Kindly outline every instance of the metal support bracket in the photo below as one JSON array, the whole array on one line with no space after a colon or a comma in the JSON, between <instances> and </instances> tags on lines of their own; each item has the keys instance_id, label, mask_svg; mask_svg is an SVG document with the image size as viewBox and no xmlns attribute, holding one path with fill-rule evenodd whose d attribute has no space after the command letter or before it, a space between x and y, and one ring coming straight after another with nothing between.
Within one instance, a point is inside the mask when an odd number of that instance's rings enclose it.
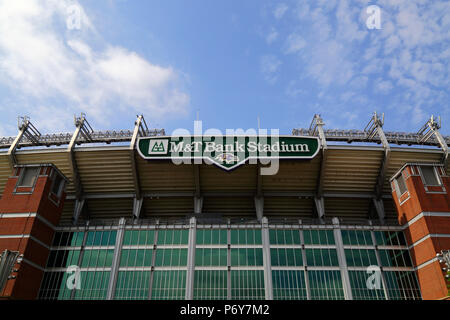
<instances>
[{"instance_id":1,"label":"metal support bracket","mask_svg":"<svg viewBox=\"0 0 450 320\"><path fill-rule=\"evenodd\" d=\"M196 214L200 214L202 213L203 201L203 197L201 196L194 196L194 213Z\"/></svg>"},{"instance_id":2,"label":"metal support bracket","mask_svg":"<svg viewBox=\"0 0 450 320\"><path fill-rule=\"evenodd\" d=\"M77 223L83 209L85 203L85 199L76 199L75 202L74 207L73 218L73 224L75 224Z\"/></svg>"},{"instance_id":3,"label":"metal support bracket","mask_svg":"<svg viewBox=\"0 0 450 320\"><path fill-rule=\"evenodd\" d=\"M320 198L316 196L314 199L315 204L319 219L323 219L325 215L324 197L320 197Z\"/></svg>"},{"instance_id":4,"label":"metal support bracket","mask_svg":"<svg viewBox=\"0 0 450 320\"><path fill-rule=\"evenodd\" d=\"M426 122L418 132L418 144L422 144L428 141L433 135L444 152L442 162L446 168L448 164L449 153L449 149L446 140L442 135L439 130L441 127L441 119L439 115L437 121L432 114L430 119Z\"/></svg>"},{"instance_id":5,"label":"metal support bracket","mask_svg":"<svg viewBox=\"0 0 450 320\"><path fill-rule=\"evenodd\" d=\"M142 207L143 201L144 198L138 199L136 196L133 200L133 216L135 219L139 219Z\"/></svg>"},{"instance_id":6,"label":"metal support bracket","mask_svg":"<svg viewBox=\"0 0 450 320\"><path fill-rule=\"evenodd\" d=\"M10 146L7 153L9 164L12 171L17 163L17 160L15 156L15 152L19 145L19 144L24 137L31 143L38 143L41 133L33 126L28 117L18 117L18 125L19 133Z\"/></svg>"},{"instance_id":7,"label":"metal support bracket","mask_svg":"<svg viewBox=\"0 0 450 320\"><path fill-rule=\"evenodd\" d=\"M254 198L256 213L257 219L258 221L262 221L264 213L264 197L260 196L262 197L255 196Z\"/></svg>"},{"instance_id":8,"label":"metal support bracket","mask_svg":"<svg viewBox=\"0 0 450 320\"><path fill-rule=\"evenodd\" d=\"M380 198L381 199L375 198L373 198L373 203L374 205L379 218L380 222L383 223L385 218L385 213L383 200Z\"/></svg>"}]
</instances>

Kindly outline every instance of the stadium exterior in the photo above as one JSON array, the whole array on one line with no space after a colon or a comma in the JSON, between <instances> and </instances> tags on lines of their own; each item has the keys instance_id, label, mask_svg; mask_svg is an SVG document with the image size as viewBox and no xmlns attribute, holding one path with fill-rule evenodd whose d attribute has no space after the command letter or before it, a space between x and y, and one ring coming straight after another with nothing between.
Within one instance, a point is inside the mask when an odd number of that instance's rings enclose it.
<instances>
[{"instance_id":1,"label":"stadium exterior","mask_svg":"<svg viewBox=\"0 0 450 320\"><path fill-rule=\"evenodd\" d=\"M42 135L25 117L19 124L18 137L0 138L0 249L21 254L8 270L0 295L1 299L138 299L142 300L175 299L349 299L445 299L448 295L447 282L437 253L450 249L450 209L448 165L448 145L450 138L439 133L440 124L432 118L415 134L383 132L383 119L374 114L365 130L327 130L320 116L314 116L310 129L293 129L292 136L318 142L317 151L305 158L280 159L276 175L262 175L261 170L268 167L259 161L247 161L230 170L199 162L176 164L165 158L146 159L137 144L153 137L168 139L163 130L148 129L143 116L138 116L133 131L101 132L93 130L83 115L75 120L75 133ZM162 152L164 145L159 142L152 145L155 151Z\"/></svg>"}]
</instances>

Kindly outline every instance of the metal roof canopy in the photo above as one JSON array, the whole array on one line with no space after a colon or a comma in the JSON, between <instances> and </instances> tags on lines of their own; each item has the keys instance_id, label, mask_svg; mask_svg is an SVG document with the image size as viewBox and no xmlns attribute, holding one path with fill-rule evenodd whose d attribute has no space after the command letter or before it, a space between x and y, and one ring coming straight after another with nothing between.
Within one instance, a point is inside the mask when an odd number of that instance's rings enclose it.
<instances>
[{"instance_id":1,"label":"metal roof canopy","mask_svg":"<svg viewBox=\"0 0 450 320\"><path fill-rule=\"evenodd\" d=\"M316 136L323 139L322 144L326 148L313 159L306 161L285 160L280 162L279 172L273 176L261 176L259 172L262 166L246 165L231 172L226 172L215 167L206 165L175 165L168 161L148 161L136 156L134 143L139 136L164 134L164 130L148 130L142 115L138 117L133 131L123 131L119 134L106 134L94 131L88 126L83 129L83 116L75 119L76 132L60 139L49 140L33 129L31 139L26 133L31 124L26 117L22 126L22 134L14 139L8 152L0 153L0 193L10 173L9 162L13 155L15 162L20 164L53 163L72 182L67 186L68 196L65 212L66 220L71 213L66 210L79 214L83 208L94 218L121 215L142 219L150 217L159 212L164 215L175 213L201 215L205 210L214 210L223 207L225 211L231 212L235 201L237 215L241 209L247 215L251 210L259 219L264 215L278 215L276 208L280 208L280 214L304 216L309 211L311 218L327 219L327 207L331 214L345 212L347 216L358 215L365 210L377 212L381 221L391 209L389 177L407 162L444 162L448 157L448 148L446 144L450 137L442 137L439 132L440 124L432 117L417 134L387 133L382 130L384 117L374 114L364 131L348 130L323 130L324 124L320 116L316 115L310 129L293 130L293 134ZM434 149L390 147L388 143L400 143L437 146L443 150ZM24 149L17 152L18 147L46 145L61 145L69 141L69 148ZM81 144L124 142L128 145L89 147L74 147ZM383 145L329 145L329 141L363 142ZM79 186L75 181L79 176ZM349 199L362 199L355 202Z\"/></svg>"}]
</instances>

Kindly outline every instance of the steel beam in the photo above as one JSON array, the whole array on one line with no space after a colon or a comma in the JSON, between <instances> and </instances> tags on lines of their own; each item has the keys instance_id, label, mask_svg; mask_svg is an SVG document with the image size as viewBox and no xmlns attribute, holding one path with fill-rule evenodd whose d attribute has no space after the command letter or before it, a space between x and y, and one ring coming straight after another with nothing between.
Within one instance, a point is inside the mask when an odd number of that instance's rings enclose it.
<instances>
[{"instance_id":1,"label":"steel beam","mask_svg":"<svg viewBox=\"0 0 450 320\"><path fill-rule=\"evenodd\" d=\"M352 294L350 280L346 261L345 250L344 251L342 236L338 218L335 217L332 219L333 223L333 229L337 252L342 281L343 285L345 300L353 300L353 296Z\"/></svg>"},{"instance_id":2,"label":"steel beam","mask_svg":"<svg viewBox=\"0 0 450 320\"><path fill-rule=\"evenodd\" d=\"M83 189L75 155L74 149L78 138L80 135L85 138L83 139L90 140L90 133L93 131L86 119L85 114L81 114L81 118L74 117L74 121L76 128L73 134L70 142L67 149L68 157L69 162L73 177L72 181L74 184L75 190L76 202L80 203L81 207L75 206L73 216L73 223L76 224L78 220L81 210L85 204L85 201L83 195Z\"/></svg>"},{"instance_id":3,"label":"steel beam","mask_svg":"<svg viewBox=\"0 0 450 320\"><path fill-rule=\"evenodd\" d=\"M263 197L259 197L255 196L254 198L256 213L257 219L258 221L262 221L264 213L264 199Z\"/></svg>"},{"instance_id":4,"label":"steel beam","mask_svg":"<svg viewBox=\"0 0 450 320\"><path fill-rule=\"evenodd\" d=\"M186 285L185 300L193 300L194 288L195 263L195 259L196 237L196 217L191 217L189 224L189 231L188 250L187 273Z\"/></svg>"},{"instance_id":5,"label":"steel beam","mask_svg":"<svg viewBox=\"0 0 450 320\"><path fill-rule=\"evenodd\" d=\"M323 129L324 123L322 119L319 114L315 114L310 126L309 130L309 134L318 136L321 146L321 152L322 156L317 184L316 194L314 198L318 215L320 219L324 218L325 214L324 202L323 197L323 187L326 167L328 154L327 151L328 148L325 134Z\"/></svg>"},{"instance_id":6,"label":"steel beam","mask_svg":"<svg viewBox=\"0 0 450 320\"><path fill-rule=\"evenodd\" d=\"M113 258L110 277L108 285L107 296L107 300L113 300L114 298L120 262L122 248L124 229L125 231L125 223L126 221L124 217L119 220L119 227L117 232Z\"/></svg>"},{"instance_id":7,"label":"steel beam","mask_svg":"<svg viewBox=\"0 0 450 320\"><path fill-rule=\"evenodd\" d=\"M72 220L74 224L76 224L80 216L83 209L85 203L85 199L81 199L81 198L75 200L73 216Z\"/></svg>"},{"instance_id":8,"label":"steel beam","mask_svg":"<svg viewBox=\"0 0 450 320\"><path fill-rule=\"evenodd\" d=\"M143 115L139 115L137 118L130 143L129 150L130 159L131 163L132 171L133 181L136 197L137 199L141 199L141 191L139 179L139 175L137 166L136 159L135 147L138 136L143 136L147 130L144 128L147 128Z\"/></svg>"},{"instance_id":9,"label":"steel beam","mask_svg":"<svg viewBox=\"0 0 450 320\"><path fill-rule=\"evenodd\" d=\"M159 198L182 197L194 197L196 192L186 191L187 192L180 191L175 192L150 192L142 193L142 198ZM135 198L135 193L89 193L91 194L84 193L84 199L128 199ZM263 197L289 197L312 198L316 197L314 192L296 192L292 191L280 192L274 191L272 192L269 191L261 193ZM349 198L372 199L375 195L372 193L340 193L326 192L322 194L323 198ZM255 197L253 192L202 192L202 198L213 197L234 197L238 196L245 197ZM76 200L76 195L67 195L66 200ZM384 199L390 199L393 197L387 193L381 196Z\"/></svg>"},{"instance_id":10,"label":"steel beam","mask_svg":"<svg viewBox=\"0 0 450 320\"><path fill-rule=\"evenodd\" d=\"M9 164L12 171L17 163L17 160L15 156L15 152L19 145L19 144L24 137L28 139L32 143L36 143L41 135L39 131L31 124L28 117L18 117L18 126L19 132L10 146L7 153ZM22 119L22 122L19 120Z\"/></svg>"},{"instance_id":11,"label":"steel beam","mask_svg":"<svg viewBox=\"0 0 450 320\"><path fill-rule=\"evenodd\" d=\"M446 168L448 164L449 152L448 144L450 141L447 137L443 137L439 130L441 127L441 122L440 115L436 122L436 120L432 114L430 119L426 122L418 132L418 143L425 143L431 139L434 136L435 139L444 152L442 162Z\"/></svg>"},{"instance_id":12,"label":"steel beam","mask_svg":"<svg viewBox=\"0 0 450 320\"><path fill-rule=\"evenodd\" d=\"M372 229L371 231L371 236L372 242L376 247L375 254L377 262L378 267L379 266L381 273L381 282L382 284L385 297L386 300L389 300L389 297L387 283L384 273L384 272L382 269L382 263L378 247L376 244L376 238L375 233Z\"/></svg>"},{"instance_id":13,"label":"steel beam","mask_svg":"<svg viewBox=\"0 0 450 320\"><path fill-rule=\"evenodd\" d=\"M195 186L194 197L194 213L197 214L201 214L202 212L203 202L203 198L201 190L200 175L200 165L198 164L194 164L193 166L194 182Z\"/></svg>"},{"instance_id":14,"label":"steel beam","mask_svg":"<svg viewBox=\"0 0 450 320\"><path fill-rule=\"evenodd\" d=\"M135 198L133 200L133 218L135 219L139 219L141 211L144 198L139 198L141 199Z\"/></svg>"},{"instance_id":15,"label":"steel beam","mask_svg":"<svg viewBox=\"0 0 450 320\"><path fill-rule=\"evenodd\" d=\"M315 206L318 214L319 219L323 219L325 215L324 197L323 196L319 198L320 197L316 197L318 196L314 197Z\"/></svg>"},{"instance_id":16,"label":"steel beam","mask_svg":"<svg viewBox=\"0 0 450 320\"><path fill-rule=\"evenodd\" d=\"M373 199L373 203L379 218L380 222L383 223L385 218L385 213L383 200L381 198L379 199L375 197Z\"/></svg>"},{"instance_id":17,"label":"steel beam","mask_svg":"<svg viewBox=\"0 0 450 320\"><path fill-rule=\"evenodd\" d=\"M256 167L256 193L254 197L255 208L257 219L258 221L262 221L264 213L264 198L262 190L262 182L261 167L259 163L258 163Z\"/></svg>"},{"instance_id":18,"label":"steel beam","mask_svg":"<svg viewBox=\"0 0 450 320\"><path fill-rule=\"evenodd\" d=\"M385 217L384 206L382 200L383 187L386 179L386 173L390 158L391 153L391 149L388 141L382 128L384 124L384 113L380 118L375 111L371 119L364 130L366 132L368 141L372 141L376 136L380 140L383 146L384 150L384 155L382 160L374 189L375 195L374 203L380 222L383 223Z\"/></svg>"},{"instance_id":19,"label":"steel beam","mask_svg":"<svg viewBox=\"0 0 450 320\"><path fill-rule=\"evenodd\" d=\"M273 288L272 277L271 258L270 251L269 228L268 221L267 217L261 217L262 229L262 236L263 254L264 276L265 300L273 300Z\"/></svg>"}]
</instances>

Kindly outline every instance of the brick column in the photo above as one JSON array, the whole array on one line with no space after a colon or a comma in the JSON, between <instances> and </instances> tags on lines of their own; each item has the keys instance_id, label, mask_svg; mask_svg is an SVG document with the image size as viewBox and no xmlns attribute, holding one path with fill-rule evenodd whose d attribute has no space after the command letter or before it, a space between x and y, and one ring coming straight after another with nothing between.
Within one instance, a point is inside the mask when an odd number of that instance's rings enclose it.
<instances>
[{"instance_id":1,"label":"brick column","mask_svg":"<svg viewBox=\"0 0 450 320\"><path fill-rule=\"evenodd\" d=\"M448 293L446 282L442 268L436 258L436 254L442 250L450 248L450 198L448 193L450 188L450 178L446 173L444 166L440 164L424 163L407 163L390 180L393 198L397 209L399 223L405 226L405 233L414 265L417 269L417 273L423 299L440 299L446 297Z\"/></svg>"},{"instance_id":2,"label":"brick column","mask_svg":"<svg viewBox=\"0 0 450 320\"><path fill-rule=\"evenodd\" d=\"M6 249L19 252L24 255L22 263L14 268L19 270L12 274L17 277L8 281L2 291L0 288L0 299L36 299L37 297L52 240L54 235L55 227L59 222L65 199L65 189L66 179L56 167L51 164L39 164L37 165L20 165L15 167L12 175L8 180L0 201L0 251L2 252Z\"/></svg>"}]
</instances>

